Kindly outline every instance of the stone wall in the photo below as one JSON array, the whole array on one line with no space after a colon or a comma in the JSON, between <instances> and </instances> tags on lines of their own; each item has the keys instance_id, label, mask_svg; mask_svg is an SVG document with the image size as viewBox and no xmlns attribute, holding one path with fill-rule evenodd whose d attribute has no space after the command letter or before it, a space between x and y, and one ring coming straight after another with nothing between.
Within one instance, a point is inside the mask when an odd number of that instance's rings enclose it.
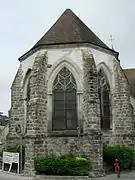
<instances>
[{"instance_id":1,"label":"stone wall","mask_svg":"<svg viewBox=\"0 0 135 180\"><path fill-rule=\"evenodd\" d=\"M36 57L33 66L31 73L29 84L30 90L30 99L28 103L27 116L27 132L25 136L26 143L25 145L26 147L25 152L26 150L25 157L25 163L24 174L30 175L34 175L34 158L35 156L45 154L44 141L46 136L47 130L47 77L46 79L47 73L47 57L46 53ZM36 153L37 151L38 149L38 154Z\"/></svg>"},{"instance_id":2,"label":"stone wall","mask_svg":"<svg viewBox=\"0 0 135 180\"><path fill-rule=\"evenodd\" d=\"M84 118L84 124L83 148L84 153L89 157L92 158L92 166L93 176L99 176L103 175L103 167L102 148L102 138L100 122L100 108L99 103L98 84L98 76L96 67L94 59L90 51L87 50L82 52L83 56L83 102L82 106Z\"/></svg>"},{"instance_id":3,"label":"stone wall","mask_svg":"<svg viewBox=\"0 0 135 180\"><path fill-rule=\"evenodd\" d=\"M77 154L82 154L83 150L83 138L81 137L78 138L77 134L75 137L71 136L67 137L48 137L47 140L47 152L50 156L52 154L61 155L66 154L73 153L73 152Z\"/></svg>"},{"instance_id":4,"label":"stone wall","mask_svg":"<svg viewBox=\"0 0 135 180\"><path fill-rule=\"evenodd\" d=\"M92 53L88 50L82 50L82 56L83 86L82 101L80 106L82 113L83 111L81 125L83 125L83 130L81 133L80 129L74 133L66 135L62 134L57 136L51 132L48 132L48 126L50 119L47 119L47 82L48 84L47 73L48 55L46 52L43 54L39 53L33 60L33 64L31 72L29 81L30 93L30 99L27 103L26 129L27 129L25 136L25 152L26 150L25 159L25 163L24 174L29 175L34 175L34 157L42 155L49 155L54 154L58 155L67 154L71 152L75 152L77 154L84 154L91 159L93 164L92 169L92 176L103 176L103 159L102 155L103 145L103 140L106 141L107 139L111 143L118 143L122 142L128 145L132 145L132 131L133 125L131 120L129 92L128 85L126 78L121 68L119 63L115 58L113 62L111 62L113 65L113 71L114 77L112 77L115 84L115 87L112 92L112 114L113 128L112 130L102 134L100 124L100 107L99 102L98 87L97 68ZM20 65L19 69L16 76L11 89L11 105L10 116L9 131L8 140L12 139L13 143L17 138L15 130L15 124L21 122L23 125L24 121L24 96L23 87L21 86L22 72L22 66Z\"/></svg>"},{"instance_id":5,"label":"stone wall","mask_svg":"<svg viewBox=\"0 0 135 180\"><path fill-rule=\"evenodd\" d=\"M42 56L36 58L33 66L31 75L30 80L30 101L28 104L28 118L27 123L26 146L26 151L25 174L30 175L34 174L34 163L33 159L35 156L56 154L57 155L68 154L72 152L79 154L84 154L92 160L93 166L93 172L92 176L101 176L103 173L102 147L102 138L100 126L99 107L98 87L96 66L94 60L91 56L88 51L83 51L84 71L84 91L83 96L84 118L83 127L84 125L84 134L75 133L74 135L68 134L68 136L62 135L58 136L54 135L50 132L47 131L48 124L46 115L47 111L46 103L47 97L47 92L46 87L47 83L46 78L47 67L47 63L46 54L43 58Z\"/></svg>"},{"instance_id":6,"label":"stone wall","mask_svg":"<svg viewBox=\"0 0 135 180\"><path fill-rule=\"evenodd\" d=\"M112 121L113 125L112 130L105 133L104 134L104 140L109 142L111 144L123 144L131 146L133 146L133 123L131 115L130 104L130 96L129 85L125 75L120 65L119 60L118 62L115 58L113 61L113 70L115 87L112 92Z\"/></svg>"},{"instance_id":7,"label":"stone wall","mask_svg":"<svg viewBox=\"0 0 135 180\"><path fill-rule=\"evenodd\" d=\"M22 72L22 67L20 64L20 66L17 73L12 85L11 90L11 108L9 112L9 130L8 139L12 139L16 138L16 136L15 125L19 123L23 123L24 121L24 103L23 94L23 90L21 86Z\"/></svg>"}]
</instances>

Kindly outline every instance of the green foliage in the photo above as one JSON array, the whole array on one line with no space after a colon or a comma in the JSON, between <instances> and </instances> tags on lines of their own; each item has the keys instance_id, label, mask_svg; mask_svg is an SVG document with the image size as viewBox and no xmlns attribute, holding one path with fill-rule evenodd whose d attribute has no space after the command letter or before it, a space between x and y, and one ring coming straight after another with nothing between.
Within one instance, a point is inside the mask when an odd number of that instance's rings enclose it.
<instances>
[{"instance_id":1,"label":"green foliage","mask_svg":"<svg viewBox=\"0 0 135 180\"><path fill-rule=\"evenodd\" d=\"M104 162L105 162L107 166L111 167L111 170L114 171L114 160L116 157L119 161L120 165L120 169L121 171L126 170L131 170L133 168L134 164L134 152L135 152L133 148L131 148L123 146L104 146L103 152L103 156Z\"/></svg>"},{"instance_id":2,"label":"green foliage","mask_svg":"<svg viewBox=\"0 0 135 180\"><path fill-rule=\"evenodd\" d=\"M14 152L15 153L20 151L20 146L17 144L10 144L4 149L9 152Z\"/></svg>"},{"instance_id":3,"label":"green foliage","mask_svg":"<svg viewBox=\"0 0 135 180\"><path fill-rule=\"evenodd\" d=\"M5 148L5 151L9 152L18 153L19 153L20 156L20 145L18 144L11 144L9 145ZM25 149L26 148L22 147L22 168L24 168L25 156ZM19 156L19 158L20 158L20 157Z\"/></svg>"},{"instance_id":4,"label":"green foliage","mask_svg":"<svg viewBox=\"0 0 135 180\"><path fill-rule=\"evenodd\" d=\"M82 176L89 175L89 173L91 169L91 164L90 160L87 159L83 157L78 157L74 155L65 155L61 156L43 156L35 158L35 168L37 172L37 173L41 174L52 175L61 175L78 176Z\"/></svg>"}]
</instances>

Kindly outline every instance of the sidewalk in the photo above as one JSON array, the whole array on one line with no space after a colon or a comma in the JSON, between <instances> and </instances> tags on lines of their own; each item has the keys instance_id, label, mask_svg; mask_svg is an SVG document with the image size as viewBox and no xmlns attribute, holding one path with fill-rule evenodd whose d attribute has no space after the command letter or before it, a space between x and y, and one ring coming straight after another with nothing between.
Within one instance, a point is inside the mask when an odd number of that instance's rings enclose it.
<instances>
[{"instance_id":1,"label":"sidewalk","mask_svg":"<svg viewBox=\"0 0 135 180\"><path fill-rule=\"evenodd\" d=\"M11 173L0 171L0 180L33 180L33 177L25 177L17 174Z\"/></svg>"},{"instance_id":2,"label":"sidewalk","mask_svg":"<svg viewBox=\"0 0 135 180\"><path fill-rule=\"evenodd\" d=\"M135 180L135 171L131 172L127 172L129 173L125 172L124 174L124 172L120 174L120 179L119 177L118 179L116 174L108 175L102 178L98 178L96 179L95 177L95 180L119 180L117 179L124 180Z\"/></svg>"},{"instance_id":3,"label":"sidewalk","mask_svg":"<svg viewBox=\"0 0 135 180\"><path fill-rule=\"evenodd\" d=\"M35 179L39 180L38 178L30 177L26 177L18 175L13 173L9 173L0 171L0 180L31 180ZM128 173L122 173L119 179L124 180L135 180L135 172L132 172ZM88 179L91 180L116 180L118 179L116 174L112 174L114 175L109 175L105 177L101 178ZM49 178L45 177L47 178L40 177L40 180L46 179L46 180ZM56 179L58 180L58 176ZM51 180L50 177L49 180Z\"/></svg>"}]
</instances>

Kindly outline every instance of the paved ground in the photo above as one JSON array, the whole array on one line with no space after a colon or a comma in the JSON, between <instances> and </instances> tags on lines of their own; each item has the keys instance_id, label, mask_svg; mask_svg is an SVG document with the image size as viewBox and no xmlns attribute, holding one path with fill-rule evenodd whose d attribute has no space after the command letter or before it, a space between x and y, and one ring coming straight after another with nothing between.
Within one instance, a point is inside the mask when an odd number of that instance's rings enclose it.
<instances>
[{"instance_id":1,"label":"paved ground","mask_svg":"<svg viewBox=\"0 0 135 180\"><path fill-rule=\"evenodd\" d=\"M124 180L135 180L135 172L132 172L128 173L123 173L120 175L120 179L119 177L118 179L116 174L106 176L106 177L98 179L96 180L119 180L117 179Z\"/></svg>"},{"instance_id":2,"label":"paved ground","mask_svg":"<svg viewBox=\"0 0 135 180\"><path fill-rule=\"evenodd\" d=\"M2 172L0 172L0 180L33 180L33 178L20 176L13 174ZM122 173L120 178L119 179L122 180L135 180L135 172L130 172L132 173ZM111 175L107 176L103 178L98 178L94 180L116 180L118 179L117 176L115 175Z\"/></svg>"},{"instance_id":3,"label":"paved ground","mask_svg":"<svg viewBox=\"0 0 135 180\"><path fill-rule=\"evenodd\" d=\"M33 178L20 176L12 173L11 175L11 173L7 173L3 172L0 171L0 180L33 180Z\"/></svg>"}]
</instances>

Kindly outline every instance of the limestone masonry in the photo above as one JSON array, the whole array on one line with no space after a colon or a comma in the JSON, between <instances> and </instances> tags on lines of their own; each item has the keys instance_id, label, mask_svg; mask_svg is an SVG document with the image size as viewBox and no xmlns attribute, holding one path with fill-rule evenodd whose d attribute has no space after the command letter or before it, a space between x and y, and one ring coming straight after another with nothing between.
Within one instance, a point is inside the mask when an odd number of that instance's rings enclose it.
<instances>
[{"instance_id":1,"label":"limestone masonry","mask_svg":"<svg viewBox=\"0 0 135 180\"><path fill-rule=\"evenodd\" d=\"M121 67L117 52L106 46L72 11L68 9L62 15L58 21L49 32L47 32L31 50L19 58L20 66L12 84L11 91L11 108L9 112L9 133L7 139L8 143L13 143L17 142L19 137L16 133L15 129L17 124L21 124L23 128L23 140L25 148L25 161L24 174L28 176L34 175L34 157L41 155L47 155L54 154L59 155L74 152L77 154L84 154L91 159L93 164L92 169L92 176L96 177L104 175L102 154L103 148L103 143L118 144L125 144L129 146L133 146L135 142L134 133L134 118L135 98L131 91L131 85L124 71Z\"/></svg>"}]
</instances>

